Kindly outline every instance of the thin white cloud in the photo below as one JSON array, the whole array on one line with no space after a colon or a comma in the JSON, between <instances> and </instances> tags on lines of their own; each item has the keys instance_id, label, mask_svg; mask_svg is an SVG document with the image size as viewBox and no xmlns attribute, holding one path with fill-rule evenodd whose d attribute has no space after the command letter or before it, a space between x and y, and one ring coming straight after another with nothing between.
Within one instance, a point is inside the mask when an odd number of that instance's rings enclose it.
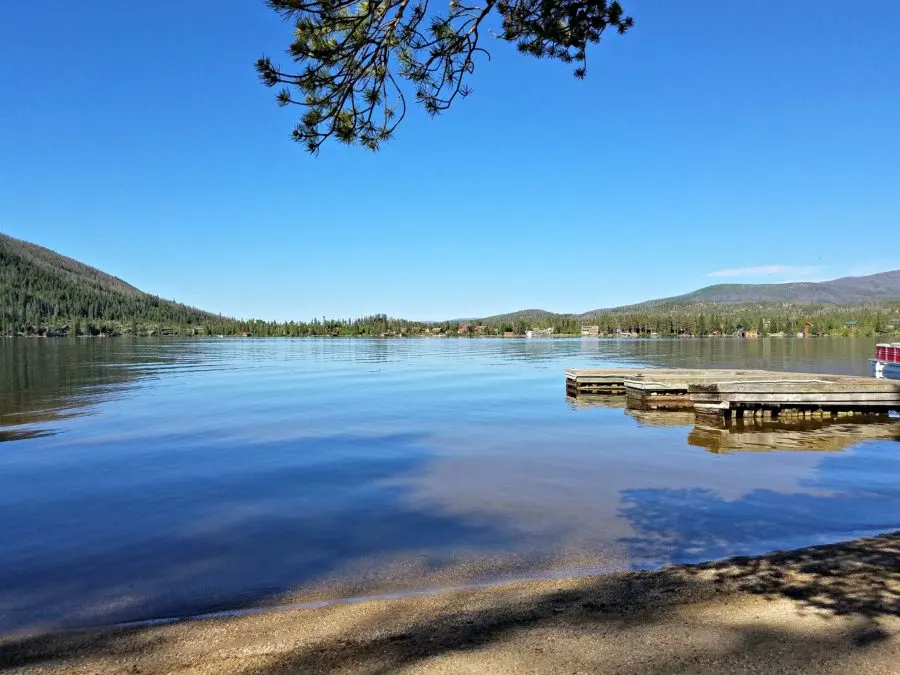
<instances>
[{"instance_id":1,"label":"thin white cloud","mask_svg":"<svg viewBox=\"0 0 900 675\"><path fill-rule=\"evenodd\" d=\"M707 276L721 278L771 276L802 278L820 273L823 269L818 266L767 265L749 267L720 269L709 273Z\"/></svg>"}]
</instances>

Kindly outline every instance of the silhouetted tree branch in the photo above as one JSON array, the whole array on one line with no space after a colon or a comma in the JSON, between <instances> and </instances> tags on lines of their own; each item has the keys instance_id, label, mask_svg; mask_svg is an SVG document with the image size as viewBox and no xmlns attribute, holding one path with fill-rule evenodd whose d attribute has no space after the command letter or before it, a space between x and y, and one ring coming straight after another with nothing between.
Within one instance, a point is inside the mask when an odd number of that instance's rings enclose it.
<instances>
[{"instance_id":1,"label":"silhouetted tree branch","mask_svg":"<svg viewBox=\"0 0 900 675\"><path fill-rule=\"evenodd\" d=\"M294 38L287 51L295 66L284 71L264 55L255 65L263 83L270 87L282 86L276 98L280 106L298 105L305 109L291 135L314 153L331 136L346 144L358 143L374 151L392 135L407 113L406 90L413 91L417 102L432 116L450 107L455 100L471 93L465 78L474 71L476 55L489 53L480 45L488 18L494 15L498 21L496 37L516 44L520 52L541 58L548 57L575 64L574 75L580 79L587 74L587 46L598 42L608 27L624 34L633 24L632 18L625 15L619 2L604 0L487 0L479 6L453 0L444 8L435 9L431 0L266 0L270 7L294 25Z\"/></svg>"}]
</instances>

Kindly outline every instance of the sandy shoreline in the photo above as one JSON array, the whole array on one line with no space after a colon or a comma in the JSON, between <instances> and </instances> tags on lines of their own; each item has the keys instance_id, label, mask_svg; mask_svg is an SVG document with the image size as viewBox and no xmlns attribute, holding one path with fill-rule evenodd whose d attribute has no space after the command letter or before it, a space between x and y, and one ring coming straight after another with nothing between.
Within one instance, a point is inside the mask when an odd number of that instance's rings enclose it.
<instances>
[{"instance_id":1,"label":"sandy shoreline","mask_svg":"<svg viewBox=\"0 0 900 675\"><path fill-rule=\"evenodd\" d=\"M408 597L168 624L59 633L36 637L0 636L0 673L219 673L248 674L308 672L621 673L671 672L702 673L740 672L897 673L900 661L900 532L838 544L661 570L569 579L526 582Z\"/></svg>"}]
</instances>

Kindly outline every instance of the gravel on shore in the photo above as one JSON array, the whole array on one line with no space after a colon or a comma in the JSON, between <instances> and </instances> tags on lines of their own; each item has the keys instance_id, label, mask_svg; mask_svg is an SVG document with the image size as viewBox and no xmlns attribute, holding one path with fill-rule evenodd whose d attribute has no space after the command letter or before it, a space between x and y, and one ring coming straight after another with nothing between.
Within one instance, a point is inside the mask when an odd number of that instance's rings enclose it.
<instances>
[{"instance_id":1,"label":"gravel on shore","mask_svg":"<svg viewBox=\"0 0 900 675\"><path fill-rule=\"evenodd\" d=\"M389 600L375 600L311 609L263 612L247 616L185 621L166 625L105 628L28 637L0 636L0 672L22 674L180 673L240 675L290 673L899 673L900 665L900 532L844 543L687 566L574 579L521 583Z\"/></svg>"}]
</instances>

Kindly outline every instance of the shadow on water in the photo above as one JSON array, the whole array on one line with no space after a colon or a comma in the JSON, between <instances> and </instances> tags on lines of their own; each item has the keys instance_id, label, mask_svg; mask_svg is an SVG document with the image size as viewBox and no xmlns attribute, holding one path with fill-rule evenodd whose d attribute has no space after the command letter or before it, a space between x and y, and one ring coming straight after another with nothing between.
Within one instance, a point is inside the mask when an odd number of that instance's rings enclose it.
<instances>
[{"instance_id":1,"label":"shadow on water","mask_svg":"<svg viewBox=\"0 0 900 675\"><path fill-rule=\"evenodd\" d=\"M900 486L894 479L898 444L861 443L849 454L822 456L814 479L800 480L800 486L809 489L808 493L784 493L758 488L737 499L727 500L711 489L626 489L621 492L620 515L629 522L635 534L623 540L635 568L710 560L738 554L752 554L774 547L787 548L842 538L853 532L862 534L887 531L900 528L900 515L896 510ZM852 478L859 471L871 476L867 487L861 489Z\"/></svg>"},{"instance_id":2,"label":"shadow on water","mask_svg":"<svg viewBox=\"0 0 900 675\"><path fill-rule=\"evenodd\" d=\"M56 496L35 502L13 491L0 498L4 516L4 539L0 544L0 631L94 625L285 602L289 592L305 592L305 597L342 597L401 582L420 584L425 575L436 575L457 561L460 546L497 551L512 545L512 534L495 525L429 511L407 504L407 490L394 480L415 471L431 456L422 439L409 434L369 437L332 437L253 445L228 451L216 446L192 449L195 457L179 466L179 477L156 481L158 467L132 464L132 476L118 470L118 486L99 478L102 487L92 485L91 469L47 472L48 489ZM230 468L209 475L205 468L218 460ZM178 447L179 438L159 438L153 443Z\"/></svg>"}]
</instances>

